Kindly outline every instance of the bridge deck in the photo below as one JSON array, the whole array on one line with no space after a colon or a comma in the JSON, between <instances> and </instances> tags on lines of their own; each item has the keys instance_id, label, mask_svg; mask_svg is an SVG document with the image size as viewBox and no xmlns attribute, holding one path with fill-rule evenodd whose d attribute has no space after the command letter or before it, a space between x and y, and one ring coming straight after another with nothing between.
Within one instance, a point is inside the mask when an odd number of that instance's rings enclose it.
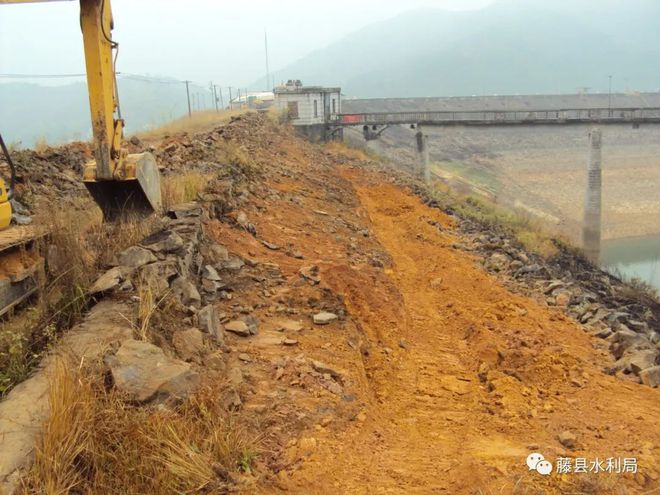
<instances>
[{"instance_id":1,"label":"bridge deck","mask_svg":"<svg viewBox=\"0 0 660 495\"><path fill-rule=\"evenodd\" d=\"M590 108L555 110L531 110L501 111L495 110L473 111L441 111L419 112L377 112L367 113L333 114L329 116L328 123L337 126L415 124L421 125L446 126L458 125L469 126L511 125L568 124L610 124L633 123L660 123L660 108L654 107L645 108Z\"/></svg>"}]
</instances>

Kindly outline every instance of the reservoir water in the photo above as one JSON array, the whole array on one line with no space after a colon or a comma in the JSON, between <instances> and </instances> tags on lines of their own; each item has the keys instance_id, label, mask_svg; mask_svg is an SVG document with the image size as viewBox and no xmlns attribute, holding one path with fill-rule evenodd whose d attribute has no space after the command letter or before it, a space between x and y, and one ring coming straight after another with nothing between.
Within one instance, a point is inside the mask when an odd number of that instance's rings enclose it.
<instances>
[{"instance_id":1,"label":"reservoir water","mask_svg":"<svg viewBox=\"0 0 660 495\"><path fill-rule=\"evenodd\" d=\"M660 291L660 235L646 237L621 239L606 241L602 243L601 259L604 265L615 274L619 274L626 279L638 278L650 284Z\"/></svg>"}]
</instances>

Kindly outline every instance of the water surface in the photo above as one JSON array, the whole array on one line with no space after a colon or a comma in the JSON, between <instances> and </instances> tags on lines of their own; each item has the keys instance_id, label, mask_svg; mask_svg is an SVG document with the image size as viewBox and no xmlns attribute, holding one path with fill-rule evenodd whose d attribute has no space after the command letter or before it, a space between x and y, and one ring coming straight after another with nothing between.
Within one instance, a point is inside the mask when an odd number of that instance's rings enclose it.
<instances>
[{"instance_id":1,"label":"water surface","mask_svg":"<svg viewBox=\"0 0 660 495\"><path fill-rule=\"evenodd\" d=\"M602 245L602 262L609 270L621 275L625 278L638 278L645 281L660 290L660 235L646 237L622 239L604 241Z\"/></svg>"}]
</instances>

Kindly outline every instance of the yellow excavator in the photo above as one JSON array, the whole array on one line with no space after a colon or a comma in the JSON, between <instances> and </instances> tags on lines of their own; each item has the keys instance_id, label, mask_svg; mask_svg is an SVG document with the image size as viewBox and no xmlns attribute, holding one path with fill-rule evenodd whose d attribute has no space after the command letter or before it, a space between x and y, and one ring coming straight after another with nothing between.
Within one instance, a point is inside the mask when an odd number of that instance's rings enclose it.
<instances>
[{"instance_id":1,"label":"yellow excavator","mask_svg":"<svg viewBox=\"0 0 660 495\"><path fill-rule=\"evenodd\" d=\"M111 36L113 21L110 0L80 0L80 24L82 32L93 137L94 160L85 165L82 179L92 197L101 209L106 220L112 221L128 214L143 214L158 211L161 207L160 175L154 157L149 153L129 154L122 147L124 122L120 115L113 53L118 46ZM6 251L23 246L29 242L30 234L15 226L11 226L12 210L10 199L12 191L0 177L0 314L24 298L26 290L19 290L15 281L26 283L25 273L10 276L3 273L8 265L5 255ZM38 3L54 0L0 0L0 4ZM2 142L2 151L12 171L11 188L14 181L15 171L6 147ZM13 276L14 283L3 289L3 281L9 284ZM36 290L32 287L28 292Z\"/></svg>"}]
</instances>

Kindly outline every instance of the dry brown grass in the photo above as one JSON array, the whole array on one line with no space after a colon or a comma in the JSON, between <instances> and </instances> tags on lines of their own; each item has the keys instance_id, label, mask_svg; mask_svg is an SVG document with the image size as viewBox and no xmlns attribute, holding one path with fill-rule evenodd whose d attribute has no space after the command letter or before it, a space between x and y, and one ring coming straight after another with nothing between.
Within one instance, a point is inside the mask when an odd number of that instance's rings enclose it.
<instances>
[{"instance_id":1,"label":"dry brown grass","mask_svg":"<svg viewBox=\"0 0 660 495\"><path fill-rule=\"evenodd\" d=\"M339 141L331 141L323 145L326 149L337 154L342 155L350 159L365 161L374 160L374 155L369 150L362 148L358 148L350 146L343 142Z\"/></svg>"},{"instance_id":2,"label":"dry brown grass","mask_svg":"<svg viewBox=\"0 0 660 495\"><path fill-rule=\"evenodd\" d=\"M117 224L103 223L101 212L89 199L68 209L62 210L51 209L52 214L37 221L50 233L38 250L45 254L49 253L49 270L50 280L41 292L38 303L15 320L0 322L0 396L4 395L16 384L26 378L31 370L58 335L78 322L88 307L90 300L88 289L100 271L106 268L116 253L139 242L158 227L158 219L154 216L146 219L139 217L127 217Z\"/></svg>"},{"instance_id":3,"label":"dry brown grass","mask_svg":"<svg viewBox=\"0 0 660 495\"><path fill-rule=\"evenodd\" d=\"M43 247L44 252L48 250L52 254L51 259L58 262L48 266L53 279L42 295L42 311L50 323L54 323L58 330L68 328L77 321L86 307L88 300L87 290L101 270L105 269L117 253L128 247L138 243L157 228L158 220L155 215L145 218L138 216L126 216L116 223L103 223L100 210L89 201L87 207L74 208L61 211L49 217L46 224L50 234L47 240L48 246Z\"/></svg>"},{"instance_id":4,"label":"dry brown grass","mask_svg":"<svg viewBox=\"0 0 660 495\"><path fill-rule=\"evenodd\" d=\"M560 253L556 243L563 240L549 233L542 222L531 216L529 212L516 210L502 206L482 196L458 194L445 184L437 183L434 186L433 196L443 208L455 210L461 217L476 221L484 225L500 228L514 236L517 240L527 251L536 253L546 259L550 259Z\"/></svg>"},{"instance_id":5,"label":"dry brown grass","mask_svg":"<svg viewBox=\"0 0 660 495\"><path fill-rule=\"evenodd\" d=\"M218 112L212 110L195 112L190 116L186 115L168 123L153 129L134 134L141 139L158 139L168 135L176 134L182 132L188 132L192 133L209 131L219 124L223 124L228 122L232 116L236 116L246 112L246 110L235 109L237 110L222 110Z\"/></svg>"},{"instance_id":6,"label":"dry brown grass","mask_svg":"<svg viewBox=\"0 0 660 495\"><path fill-rule=\"evenodd\" d=\"M50 415L38 440L34 465L24 480L23 494L54 494L77 493L97 494L170 493L223 493L231 483L232 476L242 471L248 471L258 451L259 438L252 432L250 427L222 406L223 387L217 386L201 390L182 404L172 409L155 409L134 407L127 404L117 392L106 389L98 369L81 367L63 358L51 379Z\"/></svg>"},{"instance_id":7,"label":"dry brown grass","mask_svg":"<svg viewBox=\"0 0 660 495\"><path fill-rule=\"evenodd\" d=\"M169 175L161 179L161 191L163 204L164 208L168 208L178 204L195 200L199 192L203 191L206 186L213 176L212 174L204 174L196 172L190 172L183 174Z\"/></svg>"}]
</instances>

